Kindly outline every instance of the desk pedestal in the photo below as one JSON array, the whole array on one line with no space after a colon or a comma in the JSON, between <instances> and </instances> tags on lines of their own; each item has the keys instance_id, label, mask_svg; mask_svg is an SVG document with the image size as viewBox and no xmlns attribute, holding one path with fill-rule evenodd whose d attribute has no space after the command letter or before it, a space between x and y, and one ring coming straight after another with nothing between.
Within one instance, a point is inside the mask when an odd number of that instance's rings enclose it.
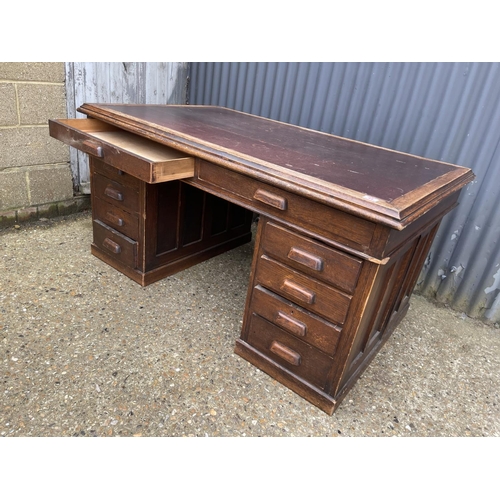
<instances>
[{"instance_id":1,"label":"desk pedestal","mask_svg":"<svg viewBox=\"0 0 500 500\"><path fill-rule=\"evenodd\" d=\"M439 224L435 222L406 242L388 262L382 264L360 259L327 246L311 238L291 230L264 217L260 221L242 334L236 345L235 352L326 412L331 414L407 312L411 294Z\"/></svg>"},{"instance_id":2,"label":"desk pedestal","mask_svg":"<svg viewBox=\"0 0 500 500\"><path fill-rule=\"evenodd\" d=\"M144 286L250 241L251 237L252 212L229 202L178 181L174 181L158 184L148 184L91 156L91 197L93 220L93 242L90 248L93 254L140 284Z\"/></svg>"},{"instance_id":3,"label":"desk pedestal","mask_svg":"<svg viewBox=\"0 0 500 500\"><path fill-rule=\"evenodd\" d=\"M241 336L236 343L235 352L329 414L332 413L407 312L410 298L442 217L456 205L459 193L453 193L401 231L376 222L335 209L235 173L228 174L215 165L201 161L196 165L194 178L184 182L257 212L260 216Z\"/></svg>"}]
</instances>

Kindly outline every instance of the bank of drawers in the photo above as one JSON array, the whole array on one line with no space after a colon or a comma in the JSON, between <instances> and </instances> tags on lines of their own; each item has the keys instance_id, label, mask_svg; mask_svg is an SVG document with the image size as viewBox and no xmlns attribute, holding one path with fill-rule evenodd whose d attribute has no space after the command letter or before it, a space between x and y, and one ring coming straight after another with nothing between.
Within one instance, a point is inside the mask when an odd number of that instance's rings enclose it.
<instances>
[{"instance_id":1,"label":"bank of drawers","mask_svg":"<svg viewBox=\"0 0 500 500\"><path fill-rule=\"evenodd\" d=\"M351 301L358 279L362 264L361 260L291 231L263 217L261 221L262 229L247 321L247 333L246 340L250 345L288 371L321 389L325 388L332 365L332 357L336 349L343 325L347 317Z\"/></svg>"},{"instance_id":2,"label":"bank of drawers","mask_svg":"<svg viewBox=\"0 0 500 500\"><path fill-rule=\"evenodd\" d=\"M92 185L92 197L93 215L94 245L111 256L117 261L131 268L136 268L138 264L138 254L139 224L141 205L140 197L141 181L134 177L118 170L98 160L93 160Z\"/></svg>"}]
</instances>

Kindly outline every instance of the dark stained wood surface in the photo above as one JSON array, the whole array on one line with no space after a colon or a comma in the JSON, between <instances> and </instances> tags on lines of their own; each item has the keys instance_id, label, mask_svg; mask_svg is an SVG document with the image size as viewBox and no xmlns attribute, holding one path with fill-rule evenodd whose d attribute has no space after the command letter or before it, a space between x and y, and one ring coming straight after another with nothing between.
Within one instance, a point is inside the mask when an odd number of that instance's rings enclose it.
<instances>
[{"instance_id":1,"label":"dark stained wood surface","mask_svg":"<svg viewBox=\"0 0 500 500\"><path fill-rule=\"evenodd\" d=\"M374 211L401 221L417 210L426 211L448 194L461 188L471 180L473 175L470 169L391 150L215 106L180 106L101 104L84 104L79 111L151 138L171 146L210 152L212 162L215 156L226 162L243 165L249 175L256 171L278 177L280 181L307 191L308 187L321 194L335 204L335 200Z\"/></svg>"}]
</instances>

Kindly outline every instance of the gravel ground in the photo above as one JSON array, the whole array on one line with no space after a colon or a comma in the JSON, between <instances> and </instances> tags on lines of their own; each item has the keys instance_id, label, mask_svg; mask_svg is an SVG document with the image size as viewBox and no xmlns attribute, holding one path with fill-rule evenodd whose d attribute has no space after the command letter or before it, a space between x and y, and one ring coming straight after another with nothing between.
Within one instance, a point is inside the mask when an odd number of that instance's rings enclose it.
<instances>
[{"instance_id":1,"label":"gravel ground","mask_svg":"<svg viewBox=\"0 0 500 500\"><path fill-rule=\"evenodd\" d=\"M253 248L251 243L144 288L89 254L92 236L91 217L89 212L0 230L0 329L1 361L0 436L242 436L500 436L499 373L500 331L414 295L409 313L332 417L327 415L233 353L235 340L239 336Z\"/></svg>"}]
</instances>

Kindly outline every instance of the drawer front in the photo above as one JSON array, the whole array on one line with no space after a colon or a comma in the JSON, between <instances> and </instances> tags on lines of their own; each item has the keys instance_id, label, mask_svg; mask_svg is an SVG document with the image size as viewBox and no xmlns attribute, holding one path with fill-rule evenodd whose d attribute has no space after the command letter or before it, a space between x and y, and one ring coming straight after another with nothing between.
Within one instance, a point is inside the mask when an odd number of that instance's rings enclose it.
<instances>
[{"instance_id":1,"label":"drawer front","mask_svg":"<svg viewBox=\"0 0 500 500\"><path fill-rule=\"evenodd\" d=\"M244 201L247 206L258 213L263 213L289 222L331 240L364 252L368 250L370 245L375 228L375 224L368 221L275 187L249 177L205 161L199 161L197 172L197 183L202 185L209 184L223 196L228 195L236 201Z\"/></svg>"},{"instance_id":2,"label":"drawer front","mask_svg":"<svg viewBox=\"0 0 500 500\"><path fill-rule=\"evenodd\" d=\"M253 289L252 301L250 306L251 310L256 312L265 319L308 344L314 346L330 355L334 353L340 336L341 330L338 326L329 323L307 311L259 286Z\"/></svg>"},{"instance_id":3,"label":"drawer front","mask_svg":"<svg viewBox=\"0 0 500 500\"><path fill-rule=\"evenodd\" d=\"M94 218L99 220L116 230L134 240L139 240L139 219L137 215L98 198L94 197L93 202Z\"/></svg>"},{"instance_id":4,"label":"drawer front","mask_svg":"<svg viewBox=\"0 0 500 500\"><path fill-rule=\"evenodd\" d=\"M101 175L122 185L127 186L135 190L139 190L142 181L135 177L126 173L123 171L95 158L91 158L90 162L93 168L94 172Z\"/></svg>"},{"instance_id":5,"label":"drawer front","mask_svg":"<svg viewBox=\"0 0 500 500\"><path fill-rule=\"evenodd\" d=\"M261 353L270 358L291 372L322 389L325 387L329 371L332 365L332 359L324 353L288 334L283 330L255 314L252 314L249 327L248 343L260 351Z\"/></svg>"},{"instance_id":6,"label":"drawer front","mask_svg":"<svg viewBox=\"0 0 500 500\"><path fill-rule=\"evenodd\" d=\"M107 163L113 166L131 174L141 180L150 183L162 182L193 177L195 159L184 153L116 127L96 119L62 119L60 120L49 120L49 132L51 136L95 158L100 158Z\"/></svg>"},{"instance_id":7,"label":"drawer front","mask_svg":"<svg viewBox=\"0 0 500 500\"><path fill-rule=\"evenodd\" d=\"M361 260L350 256L342 252L334 250L305 237L298 235L269 221L265 226L262 242L263 253L271 256L290 266L351 293L355 290L362 263Z\"/></svg>"},{"instance_id":8,"label":"drawer front","mask_svg":"<svg viewBox=\"0 0 500 500\"><path fill-rule=\"evenodd\" d=\"M123 235L98 221L93 221L93 233L94 243L97 247L105 252L116 260L132 268L137 268L138 243Z\"/></svg>"},{"instance_id":9,"label":"drawer front","mask_svg":"<svg viewBox=\"0 0 500 500\"><path fill-rule=\"evenodd\" d=\"M115 181L96 173L93 175L93 195L105 201L125 210L137 213L140 207L139 192L135 186L121 183Z\"/></svg>"},{"instance_id":10,"label":"drawer front","mask_svg":"<svg viewBox=\"0 0 500 500\"><path fill-rule=\"evenodd\" d=\"M338 324L343 324L346 318L351 299L351 297L339 291L316 280L272 260L263 254L257 263L256 282L304 308Z\"/></svg>"}]
</instances>

